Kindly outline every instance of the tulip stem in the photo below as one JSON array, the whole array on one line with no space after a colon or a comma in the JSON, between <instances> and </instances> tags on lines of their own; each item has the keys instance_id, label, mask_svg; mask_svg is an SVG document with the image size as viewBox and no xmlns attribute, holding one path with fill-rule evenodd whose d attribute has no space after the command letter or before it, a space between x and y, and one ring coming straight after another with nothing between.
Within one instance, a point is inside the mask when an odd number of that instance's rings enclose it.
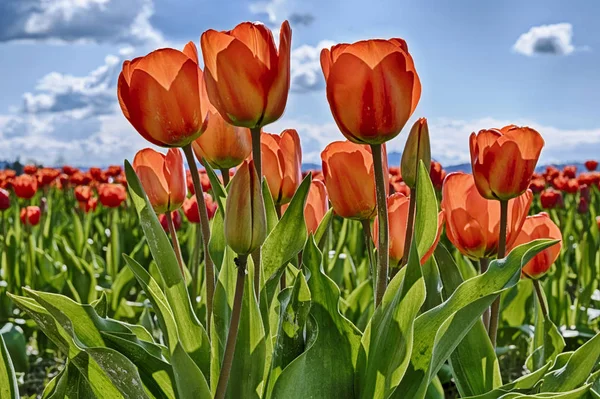
<instances>
[{"instance_id":1,"label":"tulip stem","mask_svg":"<svg viewBox=\"0 0 600 399\"><path fill-rule=\"evenodd\" d=\"M377 281L375 299L376 301L375 306L377 307L381 302L387 287L389 255L389 242L388 219L386 191L385 182L382 152L382 148L381 144L372 144L371 147L373 159L375 179L379 227L378 254L378 262Z\"/></svg>"},{"instance_id":2,"label":"tulip stem","mask_svg":"<svg viewBox=\"0 0 600 399\"><path fill-rule=\"evenodd\" d=\"M377 280L376 275L376 269L374 268L375 264L373 256L373 242L371 233L371 229L370 220L366 219L362 219L361 222L363 230L363 234L366 248L368 256L369 265L369 269L371 273L373 283ZM374 291L375 294L375 288Z\"/></svg>"},{"instance_id":3,"label":"tulip stem","mask_svg":"<svg viewBox=\"0 0 600 399\"><path fill-rule=\"evenodd\" d=\"M244 285L246 273L247 255L239 255L235 260L237 268L237 275L234 299L230 323L223 360L215 395L215 399L223 399L225 396L234 356L237 336L239 327L244 289Z\"/></svg>"},{"instance_id":4,"label":"tulip stem","mask_svg":"<svg viewBox=\"0 0 600 399\"><path fill-rule=\"evenodd\" d=\"M548 312L545 301L544 295L539 280L535 279L531 279L540 305L540 309L544 319L548 319Z\"/></svg>"},{"instance_id":5,"label":"tulip stem","mask_svg":"<svg viewBox=\"0 0 600 399\"><path fill-rule=\"evenodd\" d=\"M500 227L498 249L498 259L504 258L506 250L506 239L508 208L508 200L500 200ZM497 331L499 322L500 300L500 295L494 301L491 307L490 316L489 329L488 333L493 347L496 348L497 338Z\"/></svg>"},{"instance_id":6,"label":"tulip stem","mask_svg":"<svg viewBox=\"0 0 600 399\"><path fill-rule=\"evenodd\" d=\"M417 196L416 183L415 188L411 187L410 195L409 200L409 209L407 226L405 238L405 242L403 256L401 266L406 265L408 261L408 257L412 242L414 230L414 222Z\"/></svg>"},{"instance_id":7,"label":"tulip stem","mask_svg":"<svg viewBox=\"0 0 600 399\"><path fill-rule=\"evenodd\" d=\"M261 184L261 197L262 195L262 181L263 177L262 172L261 140L261 127L251 128L252 150L254 165L256 172ZM261 248L259 247L252 253L252 257L254 265L254 290L257 301L260 299L260 292L261 266Z\"/></svg>"},{"instance_id":8,"label":"tulip stem","mask_svg":"<svg viewBox=\"0 0 600 399\"><path fill-rule=\"evenodd\" d=\"M489 258L480 258L479 262L480 264L480 273L483 274L487 271L489 264ZM482 318L485 329L487 330L489 329L490 315L490 310L488 307L484 312Z\"/></svg>"},{"instance_id":9,"label":"tulip stem","mask_svg":"<svg viewBox=\"0 0 600 399\"><path fill-rule=\"evenodd\" d=\"M229 168L221 168L220 171L222 176L223 186L226 188L229 183L230 179L229 172Z\"/></svg>"},{"instance_id":10,"label":"tulip stem","mask_svg":"<svg viewBox=\"0 0 600 399\"><path fill-rule=\"evenodd\" d=\"M186 157L190 170L196 195L198 209L200 217L201 233L203 233L196 236L196 244L198 247L203 243L205 266L206 298L206 304L207 308L206 317L206 331L210 337L210 326L212 313L215 279L213 262L210 256L209 250L210 234L210 229L207 209L199 174L191 144L188 144L182 148ZM198 264L191 266L198 268Z\"/></svg>"},{"instance_id":11,"label":"tulip stem","mask_svg":"<svg viewBox=\"0 0 600 399\"><path fill-rule=\"evenodd\" d=\"M286 272L287 268L284 268L282 274L280 278L280 290L283 291L286 287ZM280 204L276 204L275 207L276 212L278 220L280 220L282 215L282 208Z\"/></svg>"},{"instance_id":12,"label":"tulip stem","mask_svg":"<svg viewBox=\"0 0 600 399\"><path fill-rule=\"evenodd\" d=\"M174 224L171 212L167 211L165 215L167 221L168 227L171 237L172 243L182 276L184 283L186 279L185 274L184 264L177 235L176 229Z\"/></svg>"}]
</instances>

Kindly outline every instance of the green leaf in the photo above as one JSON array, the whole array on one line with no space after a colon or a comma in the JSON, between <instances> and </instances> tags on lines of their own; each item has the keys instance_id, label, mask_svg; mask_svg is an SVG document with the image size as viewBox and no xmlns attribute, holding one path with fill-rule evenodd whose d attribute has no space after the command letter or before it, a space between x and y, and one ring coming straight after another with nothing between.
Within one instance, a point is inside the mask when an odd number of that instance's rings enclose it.
<instances>
[{"instance_id":1,"label":"green leaf","mask_svg":"<svg viewBox=\"0 0 600 399\"><path fill-rule=\"evenodd\" d=\"M262 268L264 271L265 280L275 277L278 278L277 274L284 265L303 248L307 238L306 226L304 216L304 208L311 182L311 177L309 173L304 179L297 190L286 211L279 222L267 237L262 249Z\"/></svg>"},{"instance_id":2,"label":"green leaf","mask_svg":"<svg viewBox=\"0 0 600 399\"><path fill-rule=\"evenodd\" d=\"M359 397L364 398L387 398L399 384L408 366L412 349L414 320L425 300L426 292L416 245L413 240L407 267L398 272L390 283L385 293L381 304L376 310L362 337L358 360L356 381Z\"/></svg>"},{"instance_id":3,"label":"green leaf","mask_svg":"<svg viewBox=\"0 0 600 399\"><path fill-rule=\"evenodd\" d=\"M86 398L95 399L96 396L86 379L83 377L78 368L68 361L62 371L46 386L42 395L42 399L73 399Z\"/></svg>"},{"instance_id":4,"label":"green leaf","mask_svg":"<svg viewBox=\"0 0 600 399\"><path fill-rule=\"evenodd\" d=\"M10 399L19 399L19 391L15 373L12 362L5 345L3 336L0 334L0 397Z\"/></svg>"},{"instance_id":5,"label":"green leaf","mask_svg":"<svg viewBox=\"0 0 600 399\"><path fill-rule=\"evenodd\" d=\"M173 365L177 391L177 399L211 398L210 390L204 376L200 370L180 344L177 344L171 357L171 361Z\"/></svg>"},{"instance_id":6,"label":"green leaf","mask_svg":"<svg viewBox=\"0 0 600 399\"><path fill-rule=\"evenodd\" d=\"M501 386L502 382L498 359L482 321L478 319L471 329L462 340L449 358L457 388L462 396L470 396L483 394ZM459 269L448 250L440 243L433 254L438 263L443 285L443 297L446 301L463 282Z\"/></svg>"},{"instance_id":7,"label":"green leaf","mask_svg":"<svg viewBox=\"0 0 600 399\"><path fill-rule=\"evenodd\" d=\"M442 289L442 283L438 266L435 258L431 256L422 267L423 278L426 285L426 298L422 308L422 313L439 305L442 301L441 291Z\"/></svg>"},{"instance_id":8,"label":"green leaf","mask_svg":"<svg viewBox=\"0 0 600 399\"><path fill-rule=\"evenodd\" d=\"M565 342L560 332L554 323L547 317L542 314L539 303L539 299L535 294L536 314L536 321L534 337L532 341L532 347L533 351L531 356L527 360L526 364L528 369L534 371L544 366L548 362L552 362L561 353L565 346Z\"/></svg>"},{"instance_id":9,"label":"green leaf","mask_svg":"<svg viewBox=\"0 0 600 399\"><path fill-rule=\"evenodd\" d=\"M206 376L210 369L210 346L207 334L195 314L171 244L148 200L141 184L130 163L126 160L125 168L130 196L138 214L148 245L157 265L164 283L164 291L177 325L179 338L183 347Z\"/></svg>"},{"instance_id":10,"label":"green leaf","mask_svg":"<svg viewBox=\"0 0 600 399\"><path fill-rule=\"evenodd\" d=\"M468 280L459 286L449 299L439 306L417 317L415 324L415 340L410 365L404 378L392 397L407 397L422 398L431 380L456 347L483 313L491 304L500 292L514 285L519 281L521 268L536 254L556 243L556 241L542 240L536 240L532 242L513 249L507 258L493 261L486 273Z\"/></svg>"},{"instance_id":11,"label":"green leaf","mask_svg":"<svg viewBox=\"0 0 600 399\"><path fill-rule=\"evenodd\" d=\"M419 163L419 170L417 178L417 192L416 196L417 200L414 230L414 240L417 244L417 250L421 257L426 254L434 243L437 235L438 215L437 199L435 194L435 190L431 181L429 174L429 168L425 166L422 160Z\"/></svg>"},{"instance_id":12,"label":"green leaf","mask_svg":"<svg viewBox=\"0 0 600 399\"><path fill-rule=\"evenodd\" d=\"M218 271L221 267L226 246L224 235L224 215L225 209L226 191L223 187L220 180L211 166L205 161L205 168L210 181L214 196L214 199L217 204L217 211L212 221L211 236L209 243L209 250L211 258Z\"/></svg>"},{"instance_id":13,"label":"green leaf","mask_svg":"<svg viewBox=\"0 0 600 399\"><path fill-rule=\"evenodd\" d=\"M355 398L354 383L354 375L360 342L361 334L351 322L341 315L339 311L340 291L336 285L322 270L322 255L311 237L303 250L303 263L310 274L308 284L311 294L311 328L307 328L307 337L306 350L286 367L277 380L273 389L272 398Z\"/></svg>"},{"instance_id":14,"label":"green leaf","mask_svg":"<svg viewBox=\"0 0 600 399\"><path fill-rule=\"evenodd\" d=\"M321 221L318 226L314 234L315 242L322 248L322 243L330 226L333 219L334 213L331 207L326 213Z\"/></svg>"}]
</instances>

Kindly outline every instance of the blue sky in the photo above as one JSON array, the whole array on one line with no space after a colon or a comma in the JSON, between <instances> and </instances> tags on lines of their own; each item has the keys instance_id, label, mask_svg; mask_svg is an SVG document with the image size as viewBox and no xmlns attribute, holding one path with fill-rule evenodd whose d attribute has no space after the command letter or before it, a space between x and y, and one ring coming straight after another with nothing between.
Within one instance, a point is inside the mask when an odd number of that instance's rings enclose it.
<instances>
[{"instance_id":1,"label":"blue sky","mask_svg":"<svg viewBox=\"0 0 600 399\"><path fill-rule=\"evenodd\" d=\"M542 162L561 162L600 157L600 30L596 19L600 12L600 2L589 0L575 1L489 1L297 0L250 1L246 0L2 0L0 7L0 150L0 160L19 158L52 164L67 162L82 166L123 162L146 144L121 115L116 100L116 80L123 60L166 46L180 47L190 39L198 43L200 34L208 28L229 29L244 20L259 20L276 29L285 18L291 20L293 32L292 89L284 118L265 129L272 132L295 127L301 135L305 161L318 162L320 150L330 141L343 139L332 119L325 96L318 56L321 47L369 38L402 37L407 41L423 85L422 98L413 118L428 117L434 157L447 165L468 161L468 136L472 131L512 123L530 125L538 129L548 143L542 154ZM401 150L408 128L388 145L391 151Z\"/></svg>"}]
</instances>

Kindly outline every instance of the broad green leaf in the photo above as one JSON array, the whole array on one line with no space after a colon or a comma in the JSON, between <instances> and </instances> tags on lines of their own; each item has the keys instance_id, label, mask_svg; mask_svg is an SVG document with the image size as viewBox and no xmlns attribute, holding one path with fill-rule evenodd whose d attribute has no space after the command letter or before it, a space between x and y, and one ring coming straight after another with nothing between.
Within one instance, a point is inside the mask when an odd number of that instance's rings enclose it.
<instances>
[{"instance_id":1,"label":"broad green leaf","mask_svg":"<svg viewBox=\"0 0 600 399\"><path fill-rule=\"evenodd\" d=\"M442 301L442 297L441 293L442 287L442 283L436 259L432 256L422 265L422 272L426 287L426 298L422 308L422 313L439 305Z\"/></svg>"},{"instance_id":2,"label":"broad green leaf","mask_svg":"<svg viewBox=\"0 0 600 399\"><path fill-rule=\"evenodd\" d=\"M357 366L356 383L358 398L387 398L399 384L407 368L411 355L413 340L413 330L414 320L425 300L425 283L423 279L416 242L413 241L406 268L399 272L390 283L385 293L381 304L376 310L362 337Z\"/></svg>"},{"instance_id":3,"label":"broad green leaf","mask_svg":"<svg viewBox=\"0 0 600 399\"><path fill-rule=\"evenodd\" d=\"M372 317L374 304L373 297L373 289L371 280L369 279L364 281L357 287L346 298L345 303L344 315L357 326L363 332Z\"/></svg>"},{"instance_id":4,"label":"broad green leaf","mask_svg":"<svg viewBox=\"0 0 600 399\"><path fill-rule=\"evenodd\" d=\"M334 216L332 207L326 213L321 221L318 226L314 234L315 240L318 245L321 248L327 232L330 226Z\"/></svg>"},{"instance_id":5,"label":"broad green leaf","mask_svg":"<svg viewBox=\"0 0 600 399\"><path fill-rule=\"evenodd\" d=\"M174 376L176 381L177 393L177 399L211 398L210 390L203 374L191 358L185 351L180 344L177 344L171 357L171 361L174 366Z\"/></svg>"},{"instance_id":6,"label":"broad green leaf","mask_svg":"<svg viewBox=\"0 0 600 399\"><path fill-rule=\"evenodd\" d=\"M313 238L309 238L303 252L303 264L310 273L308 284L311 295L311 328L307 328L309 340L306 345L306 350L285 368L277 380L273 389L272 397L289 399L302 398L355 398L354 375L360 342L361 334L351 322L341 315L339 311L340 291L333 281L322 272L322 256Z\"/></svg>"},{"instance_id":7,"label":"broad green leaf","mask_svg":"<svg viewBox=\"0 0 600 399\"><path fill-rule=\"evenodd\" d=\"M552 362L561 353L565 346L565 342L560 332L554 323L547 317L542 314L540 308L539 299L535 294L536 320L534 337L532 341L532 354L528 359L526 363L528 369L534 371L544 366L548 362Z\"/></svg>"},{"instance_id":8,"label":"broad green leaf","mask_svg":"<svg viewBox=\"0 0 600 399\"><path fill-rule=\"evenodd\" d=\"M149 202L141 184L130 163L126 160L125 167L130 197L137 211L148 245L157 265L164 283L164 291L174 317L177 324L180 342L185 350L191 357L205 375L209 375L210 363L210 347L208 337L204 328L199 321L195 314L173 249L170 242Z\"/></svg>"},{"instance_id":9,"label":"broad green leaf","mask_svg":"<svg viewBox=\"0 0 600 399\"><path fill-rule=\"evenodd\" d=\"M27 348L28 344L23 329L19 326L8 321L0 330L0 335L4 340L5 345L12 362L14 370L17 372L27 372L29 369L29 361L27 353Z\"/></svg>"},{"instance_id":10,"label":"broad green leaf","mask_svg":"<svg viewBox=\"0 0 600 399\"><path fill-rule=\"evenodd\" d=\"M417 317L414 328L416 332L410 365L404 378L392 397L407 397L422 398L425 393L430 381L485 310L503 290L515 285L519 281L521 268L536 254L546 248L556 243L556 241L542 240L537 240L513 249L507 258L493 261L486 273L466 281L458 287L452 295L441 305Z\"/></svg>"},{"instance_id":11,"label":"broad green leaf","mask_svg":"<svg viewBox=\"0 0 600 399\"><path fill-rule=\"evenodd\" d=\"M46 386L42 395L42 399L77 399L84 398L95 399L96 397L87 380L83 377L78 368L68 361L62 371Z\"/></svg>"},{"instance_id":12,"label":"broad green leaf","mask_svg":"<svg viewBox=\"0 0 600 399\"><path fill-rule=\"evenodd\" d=\"M429 166L425 167L422 160L419 163L419 168L417 180L417 192L416 196L417 200L414 230L414 240L417 244L417 250L421 257L425 255L434 243L437 235L438 214L437 199L435 194L435 190L429 176Z\"/></svg>"},{"instance_id":13,"label":"broad green leaf","mask_svg":"<svg viewBox=\"0 0 600 399\"><path fill-rule=\"evenodd\" d=\"M486 393L502 385L501 375L497 357L486 330L481 320L477 320L472 327L455 349L449 359L456 384L461 396L472 396ZM433 254L438 264L443 286L442 295L444 300L448 299L463 282L460 272L452 257L446 248L440 243Z\"/></svg>"},{"instance_id":14,"label":"broad green leaf","mask_svg":"<svg viewBox=\"0 0 600 399\"><path fill-rule=\"evenodd\" d=\"M5 345L3 336L0 334L0 397L10 399L19 399L19 391L15 373L12 362L7 349Z\"/></svg>"}]
</instances>

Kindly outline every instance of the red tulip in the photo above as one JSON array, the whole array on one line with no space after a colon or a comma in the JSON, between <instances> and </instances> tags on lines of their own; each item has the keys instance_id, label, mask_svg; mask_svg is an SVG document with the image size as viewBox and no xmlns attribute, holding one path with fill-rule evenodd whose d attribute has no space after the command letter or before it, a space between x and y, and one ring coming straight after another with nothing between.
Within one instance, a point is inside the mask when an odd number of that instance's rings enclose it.
<instances>
[{"instance_id":1,"label":"red tulip","mask_svg":"<svg viewBox=\"0 0 600 399\"><path fill-rule=\"evenodd\" d=\"M63 173L70 176L80 171L78 169L68 165L64 165L62 168Z\"/></svg>"},{"instance_id":2,"label":"red tulip","mask_svg":"<svg viewBox=\"0 0 600 399\"><path fill-rule=\"evenodd\" d=\"M267 27L261 24L246 22L237 25L233 30L220 32L210 29L201 35L201 44L205 67L206 88L211 102L226 121L232 125L251 128L264 126L275 121L281 117L286 105L290 82L291 30L288 21L281 25L278 51L276 48L272 33Z\"/></svg>"},{"instance_id":3,"label":"red tulip","mask_svg":"<svg viewBox=\"0 0 600 399\"><path fill-rule=\"evenodd\" d=\"M497 129L481 130L478 134L472 133L470 137L470 148L472 169L477 188L482 196L487 199L506 200L517 197L527 190L543 146L544 142L540 134L536 131L528 127L520 127L509 125L499 130Z\"/></svg>"},{"instance_id":4,"label":"red tulip","mask_svg":"<svg viewBox=\"0 0 600 399\"><path fill-rule=\"evenodd\" d=\"M26 174L30 175L34 175L36 174L38 169L36 165L30 164L24 166L23 171Z\"/></svg>"},{"instance_id":5,"label":"red tulip","mask_svg":"<svg viewBox=\"0 0 600 399\"><path fill-rule=\"evenodd\" d=\"M537 239L551 239L560 240L560 242L555 244L539 253L524 266L522 270L523 274L529 277L536 279L544 275L550 268L559 256L562 245L562 236L560 230L545 212L539 214L527 217L524 222L520 232L511 247L511 249L519 245L527 243Z\"/></svg>"},{"instance_id":6,"label":"red tulip","mask_svg":"<svg viewBox=\"0 0 600 399\"><path fill-rule=\"evenodd\" d=\"M79 201L79 208L86 213L93 212L97 207L98 201L96 197L91 197L86 201Z\"/></svg>"},{"instance_id":7,"label":"red tulip","mask_svg":"<svg viewBox=\"0 0 600 399\"><path fill-rule=\"evenodd\" d=\"M21 221L24 225L35 226L40 223L41 211L38 206L29 206L21 209L20 217Z\"/></svg>"},{"instance_id":8,"label":"red tulip","mask_svg":"<svg viewBox=\"0 0 600 399\"><path fill-rule=\"evenodd\" d=\"M122 167L119 165L110 165L106 171L105 170L105 174L111 177L115 177L120 175L123 171Z\"/></svg>"},{"instance_id":9,"label":"red tulip","mask_svg":"<svg viewBox=\"0 0 600 399\"><path fill-rule=\"evenodd\" d=\"M0 211L3 211L9 208L10 208L10 196L8 191L4 189L0 188Z\"/></svg>"},{"instance_id":10,"label":"red tulip","mask_svg":"<svg viewBox=\"0 0 600 399\"><path fill-rule=\"evenodd\" d=\"M171 215L173 222L174 227L177 232L181 227L182 223L182 218L180 212L176 210L175 210L171 212ZM169 232L169 228L167 219L165 214L160 214L159 217L159 221L165 232Z\"/></svg>"},{"instance_id":11,"label":"red tulip","mask_svg":"<svg viewBox=\"0 0 600 399\"><path fill-rule=\"evenodd\" d=\"M86 202L91 198L92 194L92 188L88 186L77 186L74 191L75 196L77 201L82 202Z\"/></svg>"},{"instance_id":12,"label":"red tulip","mask_svg":"<svg viewBox=\"0 0 600 399\"><path fill-rule=\"evenodd\" d=\"M211 183L206 170L200 170L199 173L202 188L203 192L207 192L212 189ZM195 189L193 183L193 181L190 170L186 170L186 184L189 192L193 195L195 195Z\"/></svg>"},{"instance_id":13,"label":"red tulip","mask_svg":"<svg viewBox=\"0 0 600 399\"><path fill-rule=\"evenodd\" d=\"M537 179L532 179L530 184L529 187L532 191L532 192L536 194L541 192L545 189L546 185L546 181L543 179L535 178Z\"/></svg>"},{"instance_id":14,"label":"red tulip","mask_svg":"<svg viewBox=\"0 0 600 399\"><path fill-rule=\"evenodd\" d=\"M42 186L47 186L51 184L59 175L61 173L57 170L52 168L41 168L43 169L39 169L37 173L38 177L38 183Z\"/></svg>"},{"instance_id":15,"label":"red tulip","mask_svg":"<svg viewBox=\"0 0 600 399\"><path fill-rule=\"evenodd\" d=\"M197 204L197 200L195 194L193 196L185 200L182 207L185 215L189 222L197 224L200 223L200 217L198 208ZM217 208L217 203L213 199L211 195L207 193L204 193L204 196L209 220L213 218L216 212Z\"/></svg>"},{"instance_id":16,"label":"red tulip","mask_svg":"<svg viewBox=\"0 0 600 399\"><path fill-rule=\"evenodd\" d=\"M379 144L390 140L398 135L416 108L421 94L421 84L405 40L395 38L387 40L367 40L349 44L338 44L329 49L322 49L320 60L326 83L327 98L334 118L340 130L348 140L356 143Z\"/></svg>"},{"instance_id":17,"label":"red tulip","mask_svg":"<svg viewBox=\"0 0 600 399\"><path fill-rule=\"evenodd\" d=\"M596 170L598 166L598 162L594 160L589 160L585 162L585 166L588 171L594 171Z\"/></svg>"},{"instance_id":18,"label":"red tulip","mask_svg":"<svg viewBox=\"0 0 600 399\"><path fill-rule=\"evenodd\" d=\"M573 179L576 177L577 171L577 166L573 165L568 165L563 168L563 175L569 178L569 179Z\"/></svg>"},{"instance_id":19,"label":"red tulip","mask_svg":"<svg viewBox=\"0 0 600 399\"><path fill-rule=\"evenodd\" d=\"M113 184L103 183L98 188L99 200L102 205L106 207L113 208L119 207L126 198L126 193L125 188L121 185L117 184Z\"/></svg>"},{"instance_id":20,"label":"red tulip","mask_svg":"<svg viewBox=\"0 0 600 399\"><path fill-rule=\"evenodd\" d=\"M160 214L178 209L183 203L186 197L186 182L184 178L184 173L183 158L179 149L169 149L166 155L149 148L138 151L133 162L133 166L136 172L152 206L156 213Z\"/></svg>"},{"instance_id":21,"label":"red tulip","mask_svg":"<svg viewBox=\"0 0 600 399\"><path fill-rule=\"evenodd\" d=\"M561 192L551 189L547 189L542 192L540 196L540 200L542 208L547 209L552 209L557 207L561 207L564 205L563 198Z\"/></svg>"},{"instance_id":22,"label":"red tulip","mask_svg":"<svg viewBox=\"0 0 600 399\"><path fill-rule=\"evenodd\" d=\"M37 179L31 175L27 174L17 176L12 182L13 189L17 197L25 199L31 199L36 193L38 185Z\"/></svg>"},{"instance_id":23,"label":"red tulip","mask_svg":"<svg viewBox=\"0 0 600 399\"><path fill-rule=\"evenodd\" d=\"M189 42L182 51L170 48L165 48L154 51L147 55L130 61L125 61L118 80L118 98L123 113L132 125L145 139L154 144L165 147L182 147L189 144L205 130L208 107L208 101L203 95L203 74L198 65L197 50L193 43Z\"/></svg>"},{"instance_id":24,"label":"red tulip","mask_svg":"<svg viewBox=\"0 0 600 399\"><path fill-rule=\"evenodd\" d=\"M279 135L265 133L261 134L261 146L263 165L263 174L267 182L275 204L280 205L290 202L302 179L301 173L302 155L299 134L293 129L286 129Z\"/></svg>"}]
</instances>

